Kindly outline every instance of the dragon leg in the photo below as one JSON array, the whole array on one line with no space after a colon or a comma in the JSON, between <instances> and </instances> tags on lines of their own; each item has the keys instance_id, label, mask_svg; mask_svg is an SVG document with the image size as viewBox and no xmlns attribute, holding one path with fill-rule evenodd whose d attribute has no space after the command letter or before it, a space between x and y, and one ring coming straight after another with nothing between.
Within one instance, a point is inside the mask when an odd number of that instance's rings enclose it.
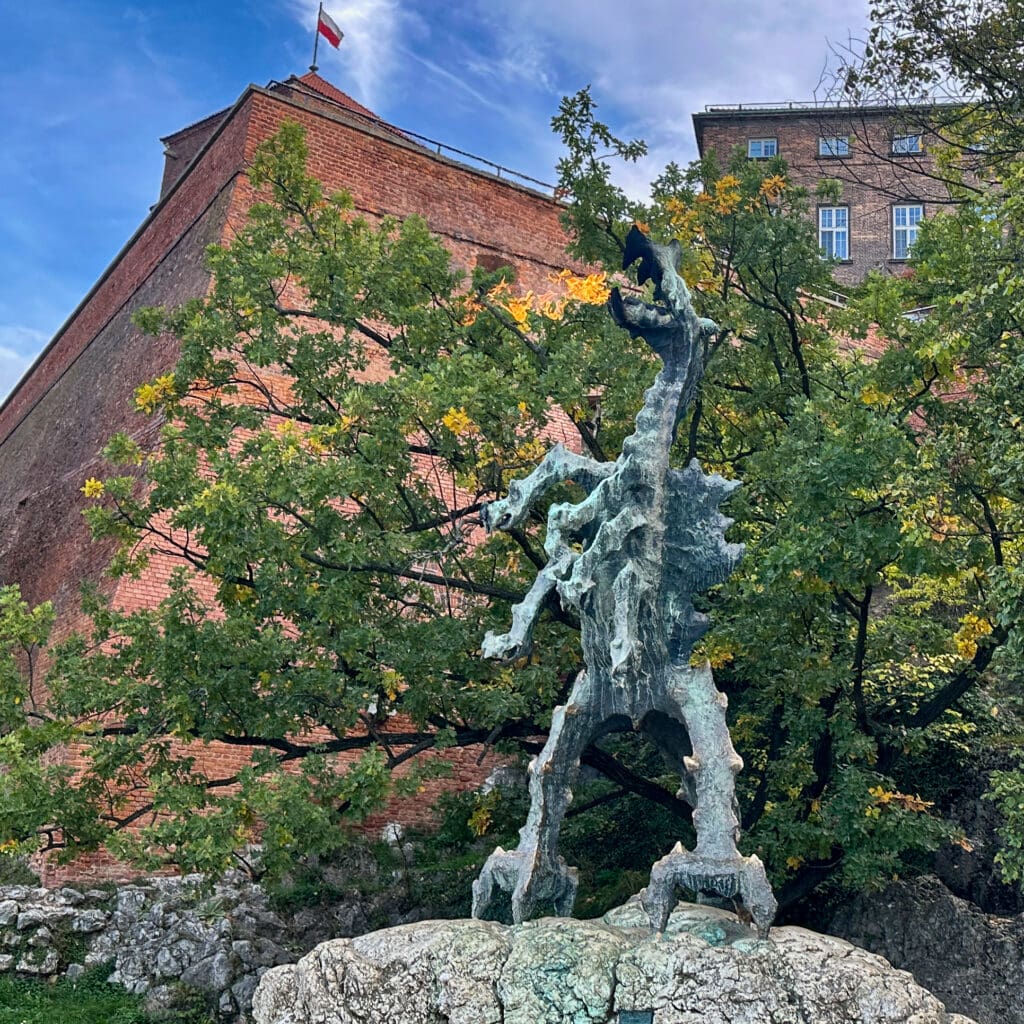
<instances>
[{"instance_id":1,"label":"dragon leg","mask_svg":"<svg viewBox=\"0 0 1024 1024\"><path fill-rule=\"evenodd\" d=\"M550 903L558 916L570 915L577 888L576 869L568 866L557 853L557 842L561 824L572 798L570 782L583 751L601 724L591 701L592 691L586 673L581 673L573 687L568 703L555 709L548 741L529 767L530 810L516 851L504 851L500 847L490 856L473 887L473 916L479 918L485 914L497 888L511 894L513 920L518 923L533 917L538 904Z\"/></svg>"},{"instance_id":2,"label":"dragon leg","mask_svg":"<svg viewBox=\"0 0 1024 1024\"><path fill-rule=\"evenodd\" d=\"M736 845L740 833L733 780L743 764L732 744L726 721L726 698L715 686L709 664L698 667L674 666L659 710L683 722L689 734L693 753L683 759L686 775L683 785L697 796L693 819L697 834L696 849L687 852L681 844L654 865L643 901L653 927L660 932L665 928L679 889L738 898L750 913L761 937L766 937L777 907L761 861L756 856L742 857Z\"/></svg>"}]
</instances>

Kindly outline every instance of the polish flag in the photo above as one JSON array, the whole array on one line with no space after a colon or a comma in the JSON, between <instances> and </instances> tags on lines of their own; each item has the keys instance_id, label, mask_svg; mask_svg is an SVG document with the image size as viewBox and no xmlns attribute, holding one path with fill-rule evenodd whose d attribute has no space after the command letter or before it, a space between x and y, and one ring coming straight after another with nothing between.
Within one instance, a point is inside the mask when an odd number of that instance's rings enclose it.
<instances>
[{"instance_id":1,"label":"polish flag","mask_svg":"<svg viewBox=\"0 0 1024 1024\"><path fill-rule=\"evenodd\" d=\"M334 48L338 48L344 34L326 12L321 9L319 13L317 30Z\"/></svg>"}]
</instances>

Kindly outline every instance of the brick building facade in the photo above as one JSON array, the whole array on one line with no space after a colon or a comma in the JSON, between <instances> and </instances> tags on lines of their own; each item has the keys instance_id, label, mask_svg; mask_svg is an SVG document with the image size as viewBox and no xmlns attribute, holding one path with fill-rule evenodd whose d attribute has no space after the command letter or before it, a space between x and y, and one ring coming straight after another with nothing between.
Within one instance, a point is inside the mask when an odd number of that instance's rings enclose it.
<instances>
[{"instance_id":1,"label":"brick building facade","mask_svg":"<svg viewBox=\"0 0 1024 1024\"><path fill-rule=\"evenodd\" d=\"M927 128L937 107L850 108L794 104L709 106L692 116L700 156L712 154L723 165L737 149L750 159L765 159L778 155L786 161L791 180L808 190L823 253L836 258L835 277L839 284L859 284L872 269L895 275L902 271L919 222L949 203L949 192L937 173L933 150L939 139ZM816 193L822 179L836 179L839 194L823 198Z\"/></svg>"},{"instance_id":2,"label":"brick building facade","mask_svg":"<svg viewBox=\"0 0 1024 1024\"><path fill-rule=\"evenodd\" d=\"M154 445L160 423L133 410L132 396L137 386L173 368L177 353L173 339L144 336L130 320L135 309L156 305L174 306L206 292L211 279L203 256L207 245L225 242L244 221L255 197L244 171L256 148L288 119L306 128L310 172L332 190L344 189L352 195L356 212L367 217L422 215L463 267L513 265L523 289L548 290L550 275L565 265L559 203L535 190L441 155L387 124L313 73L264 87L249 86L234 105L164 139L166 164L158 203L0 409L0 504L6 529L0 534L0 583L18 582L28 602L54 601L60 632L82 625L77 609L81 581L98 582L118 608L151 607L165 595L173 560L156 554L142 578L111 581L102 574L112 555L110 546L92 542L82 516L82 481L103 472L99 452L112 432L125 431L146 447ZM494 764L476 765L477 751L454 752L454 783L462 787L478 784ZM229 773L243 763L238 750L212 745L203 754L209 769ZM434 793L388 810L405 820L424 820ZM76 870L110 874L112 865L99 859Z\"/></svg>"}]
</instances>

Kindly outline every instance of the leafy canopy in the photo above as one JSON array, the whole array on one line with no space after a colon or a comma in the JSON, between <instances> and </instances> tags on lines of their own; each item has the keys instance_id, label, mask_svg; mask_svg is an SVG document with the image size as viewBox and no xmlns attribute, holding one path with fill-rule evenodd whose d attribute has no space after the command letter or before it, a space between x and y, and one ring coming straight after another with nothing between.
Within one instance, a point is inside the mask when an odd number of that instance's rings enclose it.
<instances>
[{"instance_id":1,"label":"leafy canopy","mask_svg":"<svg viewBox=\"0 0 1024 1024\"><path fill-rule=\"evenodd\" d=\"M576 622L553 602L538 630L532 657L510 667L477 656L484 630L501 628L543 561L544 507L523 530L483 539L478 509L534 464L558 433L598 458L615 458L657 366L604 314L605 274L565 272L545 295L525 294L507 271L465 278L419 218L369 224L308 176L302 132L289 126L260 150L249 175L262 198L233 242L210 250L211 293L178 309L140 313L140 326L181 340L175 371L139 388L136 406L164 423L154 451L121 434L105 450L114 473L82 483L93 532L122 542L112 571L135 574L168 555L176 559L167 596L154 608L125 615L90 598L93 633L63 646L52 664L36 730L5 723L2 782L23 813L2 824L12 849L39 839L70 854L103 843L142 862L215 870L260 836L265 870L282 873L296 856L327 851L396 787L421 785L425 750L485 742L529 754L580 667ZM641 205L616 188L604 153L641 154L599 122L587 90L565 101L555 122L567 145L560 172L574 257L614 274L626 231L636 220L660 239L681 236L700 311L723 326L707 344L704 389L680 430L677 455L744 481L729 509L748 554L732 580L707 598L715 625L702 647L729 698L735 743L746 761L739 792L747 847L761 853L789 904L832 875L856 886L883 880L952 833L933 810L932 764L962 762L1014 709L995 697L994 681L1015 679L1021 607L1018 376L1023 372L1012 282L1004 281L965 324L964 302L939 282L970 280L946 233L965 230L945 220L921 231L917 282L873 281L860 305L836 310L803 192L789 184L782 161L668 166ZM669 772L619 745L591 747L583 757L609 780L591 806L640 795L661 805L686 841L691 813ZM73 738L82 767L74 802L65 799L67 772L40 755ZM240 751L239 768L215 776L195 756L214 741ZM919 323L901 315L926 290L944 312ZM870 360L852 342L873 329L889 343L884 356ZM993 226L977 239L982 263L1007 237ZM12 673L22 700L36 683ZM969 385L972 402L949 400Z\"/></svg>"}]
</instances>

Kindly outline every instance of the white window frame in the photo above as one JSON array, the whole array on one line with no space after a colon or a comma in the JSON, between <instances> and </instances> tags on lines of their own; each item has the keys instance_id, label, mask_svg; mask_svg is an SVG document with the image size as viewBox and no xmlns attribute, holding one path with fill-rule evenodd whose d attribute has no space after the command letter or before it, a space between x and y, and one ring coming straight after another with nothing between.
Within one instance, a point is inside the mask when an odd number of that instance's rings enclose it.
<instances>
[{"instance_id":1,"label":"white window frame","mask_svg":"<svg viewBox=\"0 0 1024 1024\"><path fill-rule=\"evenodd\" d=\"M891 151L893 155L916 155L924 152L923 137L921 133L914 133L902 134L893 136L891 146Z\"/></svg>"},{"instance_id":2,"label":"white window frame","mask_svg":"<svg viewBox=\"0 0 1024 1024\"><path fill-rule=\"evenodd\" d=\"M768 159L778 155L778 142L777 137L760 137L758 138L748 138L747 143L747 153L748 159ZM766 147L771 152L765 152Z\"/></svg>"},{"instance_id":3,"label":"white window frame","mask_svg":"<svg viewBox=\"0 0 1024 1024\"><path fill-rule=\"evenodd\" d=\"M850 155L850 143L848 135L838 135L836 136L819 136L818 141L818 156L826 158L846 157Z\"/></svg>"},{"instance_id":4,"label":"white window frame","mask_svg":"<svg viewBox=\"0 0 1024 1024\"><path fill-rule=\"evenodd\" d=\"M892 210L892 251L894 260L906 260L917 238L920 223L924 218L924 207L922 203L905 203L893 205Z\"/></svg>"},{"instance_id":5,"label":"white window frame","mask_svg":"<svg viewBox=\"0 0 1024 1024\"><path fill-rule=\"evenodd\" d=\"M850 255L849 208L845 205L818 207L818 240L823 259L835 259L841 261L849 261ZM841 241L842 255L837 250L841 247L836 244Z\"/></svg>"}]
</instances>

